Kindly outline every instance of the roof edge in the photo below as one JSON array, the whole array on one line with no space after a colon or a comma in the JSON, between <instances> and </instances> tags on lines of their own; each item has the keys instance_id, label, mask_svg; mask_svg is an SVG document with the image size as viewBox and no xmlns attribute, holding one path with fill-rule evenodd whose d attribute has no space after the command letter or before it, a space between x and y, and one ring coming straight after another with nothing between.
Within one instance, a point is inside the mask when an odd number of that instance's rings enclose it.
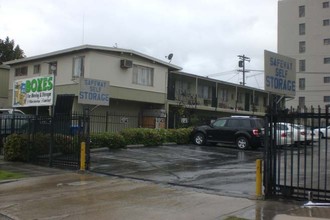
<instances>
[{"instance_id":1,"label":"roof edge","mask_svg":"<svg viewBox=\"0 0 330 220\"><path fill-rule=\"evenodd\" d=\"M65 49L47 53L29 57L5 62L4 64L9 65L21 63L35 60L58 55L69 53L76 51L87 50L99 50L115 52L119 52L133 54L158 63L169 67L176 70L182 70L182 68L178 66L171 64L161 60L145 54L129 49L127 49L112 47L100 46L85 44L86 45L82 45Z\"/></svg>"}]
</instances>

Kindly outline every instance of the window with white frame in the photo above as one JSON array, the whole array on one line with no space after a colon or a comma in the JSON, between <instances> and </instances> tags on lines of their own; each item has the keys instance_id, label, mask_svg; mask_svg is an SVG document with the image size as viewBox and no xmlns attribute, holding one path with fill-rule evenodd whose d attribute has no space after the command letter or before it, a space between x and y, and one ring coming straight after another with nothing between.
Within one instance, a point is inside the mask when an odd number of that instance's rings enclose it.
<instances>
[{"instance_id":1,"label":"window with white frame","mask_svg":"<svg viewBox=\"0 0 330 220\"><path fill-rule=\"evenodd\" d=\"M25 66L21 67L15 68L15 76L24 76L28 75L28 70L27 66Z\"/></svg>"},{"instance_id":2,"label":"window with white frame","mask_svg":"<svg viewBox=\"0 0 330 220\"><path fill-rule=\"evenodd\" d=\"M221 89L220 92L220 101L223 102L228 102L228 90L226 89Z\"/></svg>"},{"instance_id":3,"label":"window with white frame","mask_svg":"<svg viewBox=\"0 0 330 220\"><path fill-rule=\"evenodd\" d=\"M154 85L153 80L154 82L154 69L152 68L147 67L138 65L133 65L133 84L141 85L146 86L152 86Z\"/></svg>"},{"instance_id":4,"label":"window with white frame","mask_svg":"<svg viewBox=\"0 0 330 220\"><path fill-rule=\"evenodd\" d=\"M201 85L199 85L198 88L198 98L209 99L211 98L211 90L209 86Z\"/></svg>"},{"instance_id":5,"label":"window with white frame","mask_svg":"<svg viewBox=\"0 0 330 220\"><path fill-rule=\"evenodd\" d=\"M34 64L33 74L40 74L41 72L41 65L40 64L36 64L35 66Z\"/></svg>"},{"instance_id":6,"label":"window with white frame","mask_svg":"<svg viewBox=\"0 0 330 220\"><path fill-rule=\"evenodd\" d=\"M77 56L79 57L74 57L73 60L73 75L72 73L73 78L77 78L85 76L84 75L84 56Z\"/></svg>"}]
</instances>

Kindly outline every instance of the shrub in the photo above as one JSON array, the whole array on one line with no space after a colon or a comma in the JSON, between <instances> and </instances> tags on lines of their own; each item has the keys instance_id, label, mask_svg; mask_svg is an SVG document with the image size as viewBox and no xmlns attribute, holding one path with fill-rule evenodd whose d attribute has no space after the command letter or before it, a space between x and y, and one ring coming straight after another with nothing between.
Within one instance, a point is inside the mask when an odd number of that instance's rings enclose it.
<instances>
[{"instance_id":1,"label":"shrub","mask_svg":"<svg viewBox=\"0 0 330 220\"><path fill-rule=\"evenodd\" d=\"M29 139L27 135L24 135L12 134L8 136L4 145L4 159L8 161L21 161L25 162L28 161L29 157L28 153L29 153L28 145L28 141Z\"/></svg>"},{"instance_id":2,"label":"shrub","mask_svg":"<svg viewBox=\"0 0 330 220\"><path fill-rule=\"evenodd\" d=\"M120 132L120 134L124 137L126 146L127 145L138 144L144 144L145 138L145 131L144 133L145 128L129 128Z\"/></svg>"},{"instance_id":3,"label":"shrub","mask_svg":"<svg viewBox=\"0 0 330 220\"><path fill-rule=\"evenodd\" d=\"M124 138L121 134L115 133L111 133L103 132L105 133L91 134L91 141L90 146L91 148L108 147L109 149L114 148L121 148L125 146L125 142Z\"/></svg>"}]
</instances>

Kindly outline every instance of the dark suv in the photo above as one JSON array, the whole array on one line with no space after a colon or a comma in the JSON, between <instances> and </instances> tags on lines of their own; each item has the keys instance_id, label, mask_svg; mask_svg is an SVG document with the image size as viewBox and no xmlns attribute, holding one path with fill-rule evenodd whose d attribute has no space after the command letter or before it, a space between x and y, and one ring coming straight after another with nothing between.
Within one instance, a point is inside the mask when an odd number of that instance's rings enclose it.
<instances>
[{"instance_id":1,"label":"dark suv","mask_svg":"<svg viewBox=\"0 0 330 220\"><path fill-rule=\"evenodd\" d=\"M198 145L213 144L221 143L226 144L234 144L240 149L257 148L263 145L264 122L263 119L258 118L254 117L240 116L233 116L231 117L226 117L220 118L215 121L210 125L205 125L194 128L194 129L191 135L194 144Z\"/></svg>"}]
</instances>

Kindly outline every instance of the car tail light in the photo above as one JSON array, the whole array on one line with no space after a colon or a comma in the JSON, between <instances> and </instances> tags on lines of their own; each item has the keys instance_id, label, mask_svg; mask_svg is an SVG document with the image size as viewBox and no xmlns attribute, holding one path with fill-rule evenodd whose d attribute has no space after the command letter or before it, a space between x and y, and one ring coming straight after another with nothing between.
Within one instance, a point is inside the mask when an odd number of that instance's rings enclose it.
<instances>
[{"instance_id":1,"label":"car tail light","mask_svg":"<svg viewBox=\"0 0 330 220\"><path fill-rule=\"evenodd\" d=\"M303 131L299 133L302 135L305 136L305 132Z\"/></svg>"},{"instance_id":2,"label":"car tail light","mask_svg":"<svg viewBox=\"0 0 330 220\"><path fill-rule=\"evenodd\" d=\"M287 137L287 133L283 132L282 134L281 132L281 137Z\"/></svg>"},{"instance_id":3,"label":"car tail light","mask_svg":"<svg viewBox=\"0 0 330 220\"><path fill-rule=\"evenodd\" d=\"M254 136L260 136L259 129L253 129L252 131Z\"/></svg>"}]
</instances>

